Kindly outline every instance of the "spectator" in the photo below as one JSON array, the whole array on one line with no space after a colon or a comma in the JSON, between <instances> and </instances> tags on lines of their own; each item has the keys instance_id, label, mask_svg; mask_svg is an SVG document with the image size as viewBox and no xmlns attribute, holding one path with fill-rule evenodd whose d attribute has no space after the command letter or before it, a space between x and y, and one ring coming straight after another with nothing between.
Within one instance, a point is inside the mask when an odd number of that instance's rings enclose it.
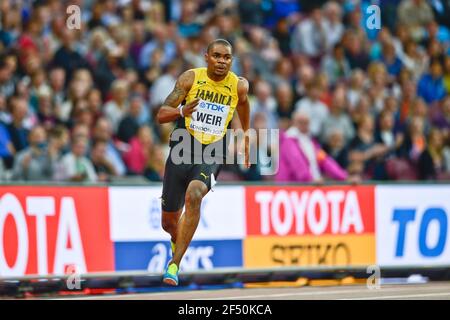
<instances>
[{"instance_id":1,"label":"spectator","mask_svg":"<svg viewBox=\"0 0 450 320\"><path fill-rule=\"evenodd\" d=\"M4 57L0 57L0 94L7 98L13 95L14 94L15 84L12 77L13 73L10 67L6 62Z\"/></svg>"},{"instance_id":2,"label":"spectator","mask_svg":"<svg viewBox=\"0 0 450 320\"><path fill-rule=\"evenodd\" d=\"M243 178L248 181L260 181L264 180L266 174L271 171L271 164L273 168L273 160L269 156L274 154L273 149L270 139L273 133L261 131L267 128L267 118L265 113L259 112L254 115L253 121L251 124L257 133L250 136L250 148L252 152L249 157L256 163L251 164L250 168L245 168L242 163L239 163L239 170Z\"/></svg>"},{"instance_id":3,"label":"spectator","mask_svg":"<svg viewBox=\"0 0 450 320\"><path fill-rule=\"evenodd\" d=\"M75 47L76 38L75 31L64 27L61 31L62 39L62 45L55 53L52 64L56 67L60 67L64 69L66 74L66 83L71 80L75 70L82 68L88 68L88 63L78 51Z\"/></svg>"},{"instance_id":4,"label":"spectator","mask_svg":"<svg viewBox=\"0 0 450 320\"><path fill-rule=\"evenodd\" d=\"M143 126L138 129L137 135L130 140L130 149L126 152L124 154L123 158L125 162L130 173L135 174L143 174L144 171L149 159L149 154L153 144L153 135L149 126Z\"/></svg>"},{"instance_id":5,"label":"spectator","mask_svg":"<svg viewBox=\"0 0 450 320\"><path fill-rule=\"evenodd\" d=\"M379 170L383 165L383 158L389 150L388 147L383 144L378 143L374 138L374 119L369 115L364 115L358 125L358 129L355 138L350 142L349 149L349 156L350 166L356 166L362 169L364 171L359 173L364 175L367 178L375 178Z\"/></svg>"},{"instance_id":6,"label":"spectator","mask_svg":"<svg viewBox=\"0 0 450 320\"><path fill-rule=\"evenodd\" d=\"M0 156L2 160L3 161L0 161L4 166L1 168L11 168L13 163L13 158L15 151L14 146L13 146L9 132L6 126L1 122L0 123Z\"/></svg>"},{"instance_id":7,"label":"spectator","mask_svg":"<svg viewBox=\"0 0 450 320\"><path fill-rule=\"evenodd\" d=\"M255 114L260 113L264 113L266 117L267 121L267 129L274 129L278 127L277 121L278 121L275 113L276 107L276 101L272 94L272 89L268 83L264 81L261 81L257 83L255 90L255 98L251 105L252 105L251 112L251 121L253 121Z\"/></svg>"},{"instance_id":8,"label":"spectator","mask_svg":"<svg viewBox=\"0 0 450 320\"><path fill-rule=\"evenodd\" d=\"M86 101L87 99L87 107L89 111L93 114L95 122L101 117L102 99L100 90L98 89L92 88L87 94Z\"/></svg>"},{"instance_id":9,"label":"spectator","mask_svg":"<svg viewBox=\"0 0 450 320\"><path fill-rule=\"evenodd\" d=\"M15 151L18 152L24 149L28 146L28 135L29 131L24 125L24 121L27 116L28 112L28 107L27 102L25 99L18 97L12 97L10 100L11 107L12 121L8 126L8 131L12 141Z\"/></svg>"},{"instance_id":10,"label":"spectator","mask_svg":"<svg viewBox=\"0 0 450 320\"><path fill-rule=\"evenodd\" d=\"M365 89L364 84L365 86L365 76L364 72L360 69L354 69L351 74L350 79L350 86L348 90L347 91L347 97L349 104L349 109L350 111L354 109L359 102L359 100L364 93Z\"/></svg>"},{"instance_id":11,"label":"spectator","mask_svg":"<svg viewBox=\"0 0 450 320\"><path fill-rule=\"evenodd\" d=\"M73 126L71 134L72 138L72 140L79 137L89 140L91 136L90 130L88 126L86 124L82 123L78 123Z\"/></svg>"},{"instance_id":12,"label":"spectator","mask_svg":"<svg viewBox=\"0 0 450 320\"><path fill-rule=\"evenodd\" d=\"M432 124L441 130L444 135L445 138L450 138L450 96L447 96L441 103L439 111L434 115Z\"/></svg>"},{"instance_id":13,"label":"spectator","mask_svg":"<svg viewBox=\"0 0 450 320\"><path fill-rule=\"evenodd\" d=\"M327 23L325 19L323 19L322 10L318 8L313 9L313 10L308 18L300 22L296 27L293 33L291 47L293 52L297 54L303 54L311 58L320 58L324 53L328 47L329 43L328 35L326 34L327 30Z\"/></svg>"},{"instance_id":14,"label":"spectator","mask_svg":"<svg viewBox=\"0 0 450 320\"><path fill-rule=\"evenodd\" d=\"M7 124L11 123L12 119L11 114L8 109L7 104L7 100L5 96L1 94L0 95L0 122L1 122L6 125Z\"/></svg>"},{"instance_id":15,"label":"spectator","mask_svg":"<svg viewBox=\"0 0 450 320\"><path fill-rule=\"evenodd\" d=\"M403 142L404 136L402 132L395 132L394 123L394 118L392 113L387 110L383 110L379 116L379 122L378 127L375 134L375 142L378 143L383 144L391 150L391 155L394 155L396 150L401 146Z\"/></svg>"},{"instance_id":16,"label":"spectator","mask_svg":"<svg viewBox=\"0 0 450 320\"><path fill-rule=\"evenodd\" d=\"M419 81L417 90L419 95L428 103L432 103L436 101L441 100L446 94L446 90L444 85L444 81L442 75L442 67L441 63L437 60L432 60L430 67L430 73L423 76Z\"/></svg>"},{"instance_id":17,"label":"spectator","mask_svg":"<svg viewBox=\"0 0 450 320\"><path fill-rule=\"evenodd\" d=\"M440 130L434 127L430 132L427 146L420 155L418 159L418 164L419 178L422 180L435 180L447 173L447 177L450 172L450 168L446 168L447 163L445 162L444 155L444 141L443 136Z\"/></svg>"},{"instance_id":18,"label":"spectator","mask_svg":"<svg viewBox=\"0 0 450 320\"><path fill-rule=\"evenodd\" d=\"M279 45L281 51L284 56L289 56L291 53L291 48L292 36L289 27L289 23L287 18L283 18L279 20L278 21L272 35L277 41Z\"/></svg>"},{"instance_id":19,"label":"spectator","mask_svg":"<svg viewBox=\"0 0 450 320\"><path fill-rule=\"evenodd\" d=\"M408 129L403 143L398 152L399 157L410 160L413 165L417 163L419 157L426 148L426 140L424 130L424 122L422 118L418 117L413 117L408 125Z\"/></svg>"},{"instance_id":20,"label":"spectator","mask_svg":"<svg viewBox=\"0 0 450 320\"><path fill-rule=\"evenodd\" d=\"M165 73L155 81L153 85L150 90L150 105L154 112L160 107L166 98L175 86L176 80L180 73L181 69L181 64L177 61L169 64L168 68L166 73Z\"/></svg>"},{"instance_id":21,"label":"spectator","mask_svg":"<svg viewBox=\"0 0 450 320\"><path fill-rule=\"evenodd\" d=\"M429 108L428 108L426 103L425 102L422 98L416 98L411 105L411 110L409 115L407 119L406 120L406 126L408 126L411 121L415 118L419 118L422 120L423 124L423 129L426 136L429 132L431 128L431 123L428 117L429 112Z\"/></svg>"},{"instance_id":22,"label":"spectator","mask_svg":"<svg viewBox=\"0 0 450 320\"><path fill-rule=\"evenodd\" d=\"M354 69L359 69L366 70L370 62L369 57L363 46L363 40L360 35L353 31L348 31L343 38L343 43L345 50L345 54L351 68Z\"/></svg>"},{"instance_id":23,"label":"spectator","mask_svg":"<svg viewBox=\"0 0 450 320\"><path fill-rule=\"evenodd\" d=\"M324 146L324 151L328 154L337 162L339 166L345 169L348 165L348 148L345 142L345 137L343 131L339 128L331 129L326 137L326 140Z\"/></svg>"},{"instance_id":24,"label":"spectator","mask_svg":"<svg viewBox=\"0 0 450 320\"><path fill-rule=\"evenodd\" d=\"M400 123L404 123L409 115L412 109L412 106L417 97L416 85L415 85L414 81L410 80L406 80L402 85L401 90L400 114Z\"/></svg>"},{"instance_id":25,"label":"spectator","mask_svg":"<svg viewBox=\"0 0 450 320\"><path fill-rule=\"evenodd\" d=\"M97 181L102 182L110 182L117 174L116 170L114 166L111 161L107 157L107 143L101 140L97 140L93 143L90 155L90 159L92 162L95 172L97 175Z\"/></svg>"},{"instance_id":26,"label":"spectator","mask_svg":"<svg viewBox=\"0 0 450 320\"><path fill-rule=\"evenodd\" d=\"M57 67L52 69L49 73L49 83L52 95L52 100L53 104L59 106L55 108L58 109L61 104L66 100L66 93L65 86L66 76L65 71L63 68Z\"/></svg>"},{"instance_id":27,"label":"spectator","mask_svg":"<svg viewBox=\"0 0 450 320\"><path fill-rule=\"evenodd\" d=\"M418 80L423 74L427 67L427 60L423 53L419 51L418 46L417 48L417 43L409 39L408 42L404 46L405 49L403 54L400 58L405 68L412 72L414 76L414 80Z\"/></svg>"},{"instance_id":28,"label":"spectator","mask_svg":"<svg viewBox=\"0 0 450 320\"><path fill-rule=\"evenodd\" d=\"M395 48L392 42L388 42L384 44L383 45L381 61L385 66L387 71L390 76L398 76L403 66L402 62L395 52Z\"/></svg>"},{"instance_id":29,"label":"spectator","mask_svg":"<svg viewBox=\"0 0 450 320\"><path fill-rule=\"evenodd\" d=\"M143 101L141 97L136 95L131 98L130 102L130 106L129 110L125 116L121 121L118 128L117 138L122 141L128 143L131 138L135 136L139 128L139 117L141 112Z\"/></svg>"},{"instance_id":30,"label":"spectator","mask_svg":"<svg viewBox=\"0 0 450 320\"><path fill-rule=\"evenodd\" d=\"M180 36L186 38L199 35L201 28L197 14L198 10L198 3L194 1L183 1L181 4L181 18L178 24L178 31Z\"/></svg>"},{"instance_id":31,"label":"spectator","mask_svg":"<svg viewBox=\"0 0 450 320\"><path fill-rule=\"evenodd\" d=\"M90 89L90 82L92 81L89 73L82 72L80 73L75 73L80 76L74 76L72 80L70 81L68 90L68 94L65 101L60 105L55 105L55 110L54 112L59 121L64 122L69 125L71 118L70 117L73 111L74 106L79 100L83 100L88 93Z\"/></svg>"},{"instance_id":32,"label":"spectator","mask_svg":"<svg viewBox=\"0 0 450 320\"><path fill-rule=\"evenodd\" d=\"M277 109L276 111L278 119L278 126L282 130L287 130L291 126L291 122L292 114L294 110L293 100L294 98L294 94L292 88L290 84L285 82L281 82L276 88L275 96L277 104Z\"/></svg>"},{"instance_id":33,"label":"spectator","mask_svg":"<svg viewBox=\"0 0 450 320\"><path fill-rule=\"evenodd\" d=\"M148 42L144 45L140 54L139 61L139 65L140 69L145 69L149 67L153 62L151 58L153 51L158 48L162 48L162 54L163 52L162 61L162 65L163 67L167 65L175 58L176 54L176 47L174 42L168 36L168 32L167 28L163 25L156 25L153 30L153 38Z\"/></svg>"},{"instance_id":34,"label":"spectator","mask_svg":"<svg viewBox=\"0 0 450 320\"><path fill-rule=\"evenodd\" d=\"M81 182L93 182L97 181L97 175L93 166L92 162L85 156L87 152L88 141L82 137L75 137L72 143L71 152L63 156L61 160L61 166L63 173L62 177L64 181Z\"/></svg>"},{"instance_id":35,"label":"spectator","mask_svg":"<svg viewBox=\"0 0 450 320\"><path fill-rule=\"evenodd\" d=\"M112 129L111 124L108 119L103 117L98 119L94 128L93 137L94 140L99 140L104 141L107 145L106 149L107 157L112 163L118 176L122 176L126 174L126 167L121 154L126 148L119 150L112 138Z\"/></svg>"},{"instance_id":36,"label":"spectator","mask_svg":"<svg viewBox=\"0 0 450 320\"><path fill-rule=\"evenodd\" d=\"M323 151L318 143L310 136L309 125L309 115L300 111L296 111L293 116L293 120L294 124L286 133L282 133L280 140L280 150L279 169L276 177L276 181L281 181L286 182L290 181L305 182L322 182L324 179L323 175L327 175L336 180L344 180L348 177L346 172L335 162L333 158L328 155Z\"/></svg>"},{"instance_id":37,"label":"spectator","mask_svg":"<svg viewBox=\"0 0 450 320\"><path fill-rule=\"evenodd\" d=\"M40 180L51 180L54 172L55 164L54 158L50 156L46 143L47 138L45 130L42 126L34 126L30 132L29 137L29 147L19 152L15 158L12 179L17 180L35 181Z\"/></svg>"},{"instance_id":38,"label":"spectator","mask_svg":"<svg viewBox=\"0 0 450 320\"><path fill-rule=\"evenodd\" d=\"M444 62L444 70L445 68L444 77L444 85L446 89L447 93L447 95L450 95L450 55L447 55Z\"/></svg>"},{"instance_id":39,"label":"spectator","mask_svg":"<svg viewBox=\"0 0 450 320\"><path fill-rule=\"evenodd\" d=\"M322 60L321 69L327 76L331 85L336 85L337 81L342 79L346 79L350 76L351 72L350 66L345 56L343 47L339 42L334 46L332 55L326 55Z\"/></svg>"},{"instance_id":40,"label":"spectator","mask_svg":"<svg viewBox=\"0 0 450 320\"><path fill-rule=\"evenodd\" d=\"M56 123L57 119L54 114L53 109L54 111L50 89L47 88L42 90L38 94L38 104L37 117L40 124L47 130L51 129Z\"/></svg>"},{"instance_id":41,"label":"spectator","mask_svg":"<svg viewBox=\"0 0 450 320\"><path fill-rule=\"evenodd\" d=\"M296 111L300 111L308 114L311 121L311 133L313 137L319 137L325 121L329 114L328 107L324 103L319 100L320 94L319 85L317 77L311 82L307 86L307 95L296 103L295 107Z\"/></svg>"},{"instance_id":42,"label":"spectator","mask_svg":"<svg viewBox=\"0 0 450 320\"><path fill-rule=\"evenodd\" d=\"M58 159L64 154L70 151L70 146L69 148L70 141L70 137L69 132L66 127L61 125L57 125L49 130L48 137L48 148L50 155L57 159Z\"/></svg>"},{"instance_id":43,"label":"spectator","mask_svg":"<svg viewBox=\"0 0 450 320\"><path fill-rule=\"evenodd\" d=\"M296 97L300 99L303 98L306 94L306 88L309 83L314 79L314 68L309 64L305 64L300 66L297 68L297 77L296 81L294 81Z\"/></svg>"},{"instance_id":44,"label":"spectator","mask_svg":"<svg viewBox=\"0 0 450 320\"><path fill-rule=\"evenodd\" d=\"M111 91L112 96L112 100L104 105L104 114L110 122L112 126L113 133L116 133L120 122L123 118L128 110L129 106L129 102L128 98L129 92L129 88L128 83L124 80L116 80L112 85Z\"/></svg>"},{"instance_id":45,"label":"spectator","mask_svg":"<svg viewBox=\"0 0 450 320\"><path fill-rule=\"evenodd\" d=\"M334 92L332 99L332 103L330 107L330 112L323 122L323 127L321 130L322 134L320 139L324 142L329 135L332 130L339 129L344 135L344 144L346 144L353 139L355 134L353 125L349 116L346 112L347 108L346 93L345 89L342 87L338 87Z\"/></svg>"},{"instance_id":46,"label":"spectator","mask_svg":"<svg viewBox=\"0 0 450 320\"><path fill-rule=\"evenodd\" d=\"M325 28L327 36L328 41L327 45L327 49L333 48L340 42L345 30L344 26L342 22L342 18L343 18L341 6L335 1L329 1L323 6L325 18Z\"/></svg>"},{"instance_id":47,"label":"spectator","mask_svg":"<svg viewBox=\"0 0 450 320\"><path fill-rule=\"evenodd\" d=\"M162 181L164 176L165 164L165 159L164 150L161 145L155 144L152 148L150 154L149 160L144 172L144 175L148 180L157 182L158 181Z\"/></svg>"},{"instance_id":48,"label":"spectator","mask_svg":"<svg viewBox=\"0 0 450 320\"><path fill-rule=\"evenodd\" d=\"M434 18L433 12L429 4L424 0L402 0L398 8L398 16L399 22L407 26L410 31L412 36L416 39L420 39L424 37L424 28L427 23L431 22Z\"/></svg>"}]
</instances>

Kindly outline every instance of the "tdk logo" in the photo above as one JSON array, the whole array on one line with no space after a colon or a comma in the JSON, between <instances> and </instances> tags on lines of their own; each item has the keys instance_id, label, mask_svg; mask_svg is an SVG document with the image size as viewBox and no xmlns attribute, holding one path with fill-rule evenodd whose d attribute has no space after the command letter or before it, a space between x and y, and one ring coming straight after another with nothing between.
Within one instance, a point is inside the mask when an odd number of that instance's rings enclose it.
<instances>
[{"instance_id":1,"label":"tdk logo","mask_svg":"<svg viewBox=\"0 0 450 320\"><path fill-rule=\"evenodd\" d=\"M200 104L200 108L205 109L212 110L210 111L215 111L224 112L224 106L222 105L217 105L212 103L206 102L201 102Z\"/></svg>"}]
</instances>

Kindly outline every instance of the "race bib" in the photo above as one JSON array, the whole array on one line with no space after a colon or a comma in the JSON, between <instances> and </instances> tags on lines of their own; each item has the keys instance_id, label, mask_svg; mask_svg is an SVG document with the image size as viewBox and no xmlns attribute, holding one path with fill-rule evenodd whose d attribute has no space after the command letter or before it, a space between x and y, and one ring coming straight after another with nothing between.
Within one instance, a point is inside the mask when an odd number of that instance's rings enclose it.
<instances>
[{"instance_id":1,"label":"race bib","mask_svg":"<svg viewBox=\"0 0 450 320\"><path fill-rule=\"evenodd\" d=\"M214 103L202 100L201 99L198 105L197 111L193 112L191 117L191 121L189 125L189 128L198 133L207 134L217 136L222 136L224 133L226 122L227 117L230 109L230 106Z\"/></svg>"}]
</instances>

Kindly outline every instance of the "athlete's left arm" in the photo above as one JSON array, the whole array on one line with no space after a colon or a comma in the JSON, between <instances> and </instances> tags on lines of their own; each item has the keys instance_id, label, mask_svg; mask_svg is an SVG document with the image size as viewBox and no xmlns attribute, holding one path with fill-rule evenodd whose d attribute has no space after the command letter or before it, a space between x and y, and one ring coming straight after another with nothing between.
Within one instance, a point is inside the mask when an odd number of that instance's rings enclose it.
<instances>
[{"instance_id":1,"label":"athlete's left arm","mask_svg":"<svg viewBox=\"0 0 450 320\"><path fill-rule=\"evenodd\" d=\"M249 83L245 78L239 77L237 92L238 90L238 97L237 110L241 124L242 128L245 133L245 165L248 169L250 167L249 146L249 133L248 131L250 127L250 106L248 98Z\"/></svg>"},{"instance_id":2,"label":"athlete's left arm","mask_svg":"<svg viewBox=\"0 0 450 320\"><path fill-rule=\"evenodd\" d=\"M250 107L248 97L249 83L245 78L239 77L238 86L237 91L238 89L238 97L237 110L242 127L242 128L246 133L250 126Z\"/></svg>"}]
</instances>

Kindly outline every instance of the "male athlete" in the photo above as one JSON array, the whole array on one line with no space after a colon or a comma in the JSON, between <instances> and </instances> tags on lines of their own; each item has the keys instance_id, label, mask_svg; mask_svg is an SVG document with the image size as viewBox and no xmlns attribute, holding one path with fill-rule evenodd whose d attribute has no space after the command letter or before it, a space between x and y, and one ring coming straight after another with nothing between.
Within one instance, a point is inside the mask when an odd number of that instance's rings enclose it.
<instances>
[{"instance_id":1,"label":"male athlete","mask_svg":"<svg viewBox=\"0 0 450 320\"><path fill-rule=\"evenodd\" d=\"M247 133L249 128L249 102L247 96L249 86L247 80L237 76L230 70L233 58L231 45L227 40L217 39L209 44L204 57L208 67L187 70L178 77L175 87L158 111L157 118L159 123L177 121L177 125L171 137L170 148L170 153L166 163L162 195L162 228L171 235L172 259L169 263L163 278L163 282L170 285L178 286L178 274L180 263L191 241L199 223L201 202L203 198L213 186L221 167L221 163L217 159L226 157L227 147L225 142L227 130L231 127L231 121L236 109L244 132ZM182 130L189 139L189 163L175 164L174 160L178 155L177 150L181 141L174 141L173 137L176 130ZM214 163L203 158L203 151L207 147L211 147L219 146L214 155ZM249 168L249 140L246 134L244 146L245 167ZM185 205L185 212L181 216L183 205Z\"/></svg>"}]
</instances>

